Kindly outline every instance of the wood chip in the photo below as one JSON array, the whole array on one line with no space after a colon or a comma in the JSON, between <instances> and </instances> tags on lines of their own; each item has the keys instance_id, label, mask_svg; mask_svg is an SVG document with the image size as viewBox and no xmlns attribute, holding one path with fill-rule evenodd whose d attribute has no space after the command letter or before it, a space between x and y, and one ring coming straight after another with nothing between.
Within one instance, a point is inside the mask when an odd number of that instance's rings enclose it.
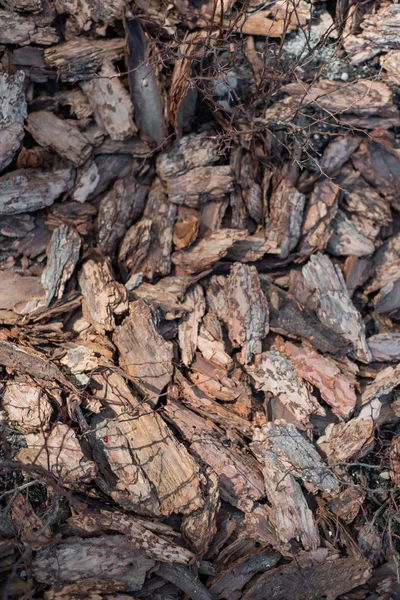
<instances>
[{"instance_id":1,"label":"wood chip","mask_svg":"<svg viewBox=\"0 0 400 600\"><path fill-rule=\"evenodd\" d=\"M184 365L189 366L193 359L196 350L199 326L199 324L205 312L205 302L204 293L202 287L197 284L187 293L186 300L186 305L190 307L191 309L187 316L181 319L178 330L178 336L179 344L181 349L182 361Z\"/></svg>"},{"instance_id":2,"label":"wood chip","mask_svg":"<svg viewBox=\"0 0 400 600\"><path fill-rule=\"evenodd\" d=\"M47 395L39 386L30 381L26 382L13 380L7 383L5 389L2 400L2 407L6 412L10 421L15 429L24 433L29 433L37 431L40 429L47 430L53 410Z\"/></svg>"},{"instance_id":3,"label":"wood chip","mask_svg":"<svg viewBox=\"0 0 400 600\"><path fill-rule=\"evenodd\" d=\"M277 255L282 258L287 258L296 246L300 237L303 212L306 200L305 196L295 189L295 187L286 179L283 178L271 196L269 208L270 214L265 223L266 237L266 252Z\"/></svg>"},{"instance_id":4,"label":"wood chip","mask_svg":"<svg viewBox=\"0 0 400 600\"><path fill-rule=\"evenodd\" d=\"M57 229L53 233L46 251L47 257L47 266L43 272L41 280L42 284L46 291L46 303L48 307L53 299L60 299L64 292L65 286L72 274L79 258L81 243L81 238L75 229L63 225Z\"/></svg>"},{"instance_id":5,"label":"wood chip","mask_svg":"<svg viewBox=\"0 0 400 600\"><path fill-rule=\"evenodd\" d=\"M340 269L331 262L327 256L318 254L312 256L308 264L303 267L303 274L307 284L314 296L317 306L317 314L322 323L328 326L352 343L358 359L364 362L370 362L372 358L365 337L365 327L359 313L355 308L350 298Z\"/></svg>"}]
</instances>

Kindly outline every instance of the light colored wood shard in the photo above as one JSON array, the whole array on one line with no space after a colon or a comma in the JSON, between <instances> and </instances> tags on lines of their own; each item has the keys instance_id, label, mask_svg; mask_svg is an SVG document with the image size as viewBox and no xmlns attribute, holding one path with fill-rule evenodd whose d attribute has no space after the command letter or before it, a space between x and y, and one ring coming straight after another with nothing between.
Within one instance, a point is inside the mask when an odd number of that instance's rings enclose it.
<instances>
[{"instance_id":1,"label":"light colored wood shard","mask_svg":"<svg viewBox=\"0 0 400 600\"><path fill-rule=\"evenodd\" d=\"M43 583L60 585L80 581L86 578L116 582L120 584L120 589L128 591L140 590L144 583L147 572L155 565L155 560L148 558L143 552L132 549L132 543L123 535L109 535L98 537L73 537L51 546L39 550L33 561L32 568L36 580Z\"/></svg>"},{"instance_id":2,"label":"light colored wood shard","mask_svg":"<svg viewBox=\"0 0 400 600\"><path fill-rule=\"evenodd\" d=\"M56 199L64 194L70 188L72 172L71 169L46 170L42 169L18 169L0 177L0 215L12 215L40 210L53 204Z\"/></svg>"},{"instance_id":3,"label":"light colored wood shard","mask_svg":"<svg viewBox=\"0 0 400 600\"><path fill-rule=\"evenodd\" d=\"M365 337L365 328L360 314L354 306L351 300L342 274L339 268L331 262L327 256L318 254L311 257L309 262L303 268L303 275L307 284L314 296L317 308L316 312L321 322L343 336L352 343L358 359L364 362L370 362L372 358Z\"/></svg>"},{"instance_id":4,"label":"light colored wood shard","mask_svg":"<svg viewBox=\"0 0 400 600\"><path fill-rule=\"evenodd\" d=\"M127 373L132 376L151 402L156 402L160 394L171 379L173 371L173 352L172 343L164 340L156 330L157 320L155 312L142 300L137 300L130 305L131 316L127 317L122 324L115 331L113 339L120 352L120 364Z\"/></svg>"},{"instance_id":5,"label":"light colored wood shard","mask_svg":"<svg viewBox=\"0 0 400 600\"><path fill-rule=\"evenodd\" d=\"M273 349L259 354L255 359L253 365L246 365L246 370L253 379L256 389L262 390L274 394L282 403L299 423L307 424L311 414L325 415L325 411L314 396L311 393L308 384L298 377L291 361L277 349Z\"/></svg>"},{"instance_id":6,"label":"light colored wood shard","mask_svg":"<svg viewBox=\"0 0 400 600\"><path fill-rule=\"evenodd\" d=\"M129 94L123 85L114 66L109 62L103 64L97 76L87 81L81 83L81 87L86 94L91 105L94 111L95 117L98 123L114 141L121 141L138 131L133 121L133 107Z\"/></svg>"},{"instance_id":7,"label":"light colored wood shard","mask_svg":"<svg viewBox=\"0 0 400 600\"><path fill-rule=\"evenodd\" d=\"M56 153L70 161L76 166L84 164L91 154L91 147L85 137L79 132L78 128L72 125L66 120L62 120L52 113L48 111L39 111L30 114L27 121L26 127L29 132L39 144L44 147L50 146Z\"/></svg>"},{"instance_id":8,"label":"light colored wood shard","mask_svg":"<svg viewBox=\"0 0 400 600\"><path fill-rule=\"evenodd\" d=\"M27 447L22 449L17 455L17 459L23 464L39 466L53 474L62 484L69 485L73 485L80 482L89 481L94 478L96 471L96 467L93 462L85 458L75 434L73 430L66 425L59 422L54 425L50 432L41 431L37 434L31 433L25 436Z\"/></svg>"},{"instance_id":9,"label":"light colored wood shard","mask_svg":"<svg viewBox=\"0 0 400 600\"><path fill-rule=\"evenodd\" d=\"M211 398L215 398L222 401L233 402L241 396L252 395L249 389L234 373L228 374L225 369L205 360L198 352L187 375L194 384L207 395Z\"/></svg>"},{"instance_id":10,"label":"light colored wood shard","mask_svg":"<svg viewBox=\"0 0 400 600\"><path fill-rule=\"evenodd\" d=\"M241 360L245 363L249 363L253 355L261 352L262 347L261 342L268 333L269 329L268 319L269 315L268 304L261 287L256 267L235 263L231 268L230 274L227 280L227 287L226 292L228 301L229 311L224 320L227 325L230 339L234 346L242 346Z\"/></svg>"},{"instance_id":11,"label":"light colored wood shard","mask_svg":"<svg viewBox=\"0 0 400 600\"><path fill-rule=\"evenodd\" d=\"M292 362L295 371L298 376L307 381L318 388L324 401L331 406L334 413L343 418L347 417L351 414L355 407L357 398L355 391L355 382L346 374L342 372L338 365L334 360L319 353L309 346L304 344L300 347L290 342L277 343L280 351L288 357Z\"/></svg>"},{"instance_id":12,"label":"light colored wood shard","mask_svg":"<svg viewBox=\"0 0 400 600\"><path fill-rule=\"evenodd\" d=\"M49 244L46 249L47 259L47 264L42 274L41 282L46 291L46 304L49 305L53 299L61 299L63 295L66 284L73 272L79 258L81 243L81 238L74 228L63 225L53 231Z\"/></svg>"},{"instance_id":13,"label":"light colored wood shard","mask_svg":"<svg viewBox=\"0 0 400 600\"><path fill-rule=\"evenodd\" d=\"M168 515L174 512L186 514L202 507L203 501L201 495L199 479L199 470L196 463L182 444L178 443L170 430L158 413L152 411L147 404L140 405L140 400L129 389L121 375L107 370L104 374L93 374L94 387L93 392L103 405L114 413L115 425L121 435L124 435L134 462L144 473L150 485L144 484L141 493L144 506L155 515L159 514ZM96 435L100 447L99 452L105 447L104 436L108 436L107 431L107 420L102 425L104 433L103 437ZM121 491L127 482L122 477L117 485ZM118 471L113 472L118 476Z\"/></svg>"},{"instance_id":14,"label":"light colored wood shard","mask_svg":"<svg viewBox=\"0 0 400 600\"><path fill-rule=\"evenodd\" d=\"M13 312L20 315L29 314L42 307L45 306L45 291L40 281L40 278L36 276L22 276L15 272L6 270L0 270L0 310Z\"/></svg>"},{"instance_id":15,"label":"light colored wood shard","mask_svg":"<svg viewBox=\"0 0 400 600\"><path fill-rule=\"evenodd\" d=\"M71 196L72 199L78 202L85 202L91 193L95 191L100 180L100 174L96 162L88 161L78 172L74 191Z\"/></svg>"},{"instance_id":16,"label":"light colored wood shard","mask_svg":"<svg viewBox=\"0 0 400 600\"><path fill-rule=\"evenodd\" d=\"M317 444L322 454L326 457L329 464L334 464L339 462L348 461L351 457L362 455L371 449L374 441L374 433L375 423L372 417L365 416L354 418L346 423L330 424L326 429L323 436L320 437Z\"/></svg>"},{"instance_id":17,"label":"light colored wood shard","mask_svg":"<svg viewBox=\"0 0 400 600\"><path fill-rule=\"evenodd\" d=\"M47 395L40 387L28 379L28 382L15 380L7 382L1 404L14 428L23 433L28 433L37 431L40 429L47 430L52 413L52 408Z\"/></svg>"},{"instance_id":18,"label":"light colored wood shard","mask_svg":"<svg viewBox=\"0 0 400 600\"><path fill-rule=\"evenodd\" d=\"M86 310L95 329L100 333L107 331L113 331L115 327L115 320L114 315L120 315L128 311L128 303L127 292L123 285L115 281L109 263L105 258L100 257L97 259L89 259L83 265L78 278L82 293Z\"/></svg>"},{"instance_id":19,"label":"light colored wood shard","mask_svg":"<svg viewBox=\"0 0 400 600\"><path fill-rule=\"evenodd\" d=\"M217 261L227 255L228 250L234 243L247 237L247 232L243 230L231 229L217 229L204 238L194 244L190 249L177 251L172 254L172 262L182 274L199 273L208 269Z\"/></svg>"},{"instance_id":20,"label":"light colored wood shard","mask_svg":"<svg viewBox=\"0 0 400 600\"><path fill-rule=\"evenodd\" d=\"M290 182L286 179L282 179L278 186L274 191L270 200L270 213L266 220L265 227L265 252L278 255L282 258L287 258L296 246L300 236L303 213L306 198L303 193L298 192Z\"/></svg>"},{"instance_id":21,"label":"light colored wood shard","mask_svg":"<svg viewBox=\"0 0 400 600\"><path fill-rule=\"evenodd\" d=\"M186 294L185 306L191 309L187 316L183 317L179 323L178 332L178 336L179 344L181 349L182 361L184 365L189 366L193 359L196 350L199 326L199 324L205 312L205 301L203 289L198 283Z\"/></svg>"},{"instance_id":22,"label":"light colored wood shard","mask_svg":"<svg viewBox=\"0 0 400 600\"><path fill-rule=\"evenodd\" d=\"M293 539L300 540L305 549L316 549L321 544L317 526L314 520L313 513L309 508L305 499L299 483L287 468L283 468L274 452L261 450L256 443L252 448L263 468L264 481L268 499L271 505L269 513L271 522L275 529L278 536L282 542L286 543Z\"/></svg>"},{"instance_id":23,"label":"light colored wood shard","mask_svg":"<svg viewBox=\"0 0 400 600\"><path fill-rule=\"evenodd\" d=\"M255 501L265 496L265 490L262 475L257 461L250 455L243 452L223 435L218 428L213 425L175 401L169 400L164 409L165 414L168 419L181 433L190 445L191 452L203 462L212 468L218 476L220 497L224 500L246 512L251 509Z\"/></svg>"},{"instance_id":24,"label":"light colored wood shard","mask_svg":"<svg viewBox=\"0 0 400 600\"><path fill-rule=\"evenodd\" d=\"M311 442L306 439L296 428L295 426L284 421L276 420L265 425L261 428L255 430L251 447L256 456L261 460L266 455L272 454L282 473L289 473L303 482L306 488L313 493L319 490L332 494L339 492L339 482L333 472L323 461Z\"/></svg>"}]
</instances>

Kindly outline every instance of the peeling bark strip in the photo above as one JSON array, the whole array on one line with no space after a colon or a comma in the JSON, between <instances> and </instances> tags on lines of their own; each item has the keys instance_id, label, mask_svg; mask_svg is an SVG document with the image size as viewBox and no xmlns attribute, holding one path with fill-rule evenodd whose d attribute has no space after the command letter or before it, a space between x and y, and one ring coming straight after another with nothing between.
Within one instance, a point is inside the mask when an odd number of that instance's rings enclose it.
<instances>
[{"instance_id":1,"label":"peeling bark strip","mask_svg":"<svg viewBox=\"0 0 400 600\"><path fill-rule=\"evenodd\" d=\"M370 362L372 358L365 337L365 328L361 316L354 306L350 298L340 269L331 262L327 256L318 254L311 257L309 263L303 267L303 274L307 284L314 296L317 306L317 314L322 323L328 326L352 343L358 359L364 362Z\"/></svg>"},{"instance_id":2,"label":"peeling bark strip","mask_svg":"<svg viewBox=\"0 0 400 600\"><path fill-rule=\"evenodd\" d=\"M46 251L47 257L47 265L42 275L42 284L46 291L46 303L48 307L54 298L59 299L62 297L66 283L72 275L79 258L81 243L81 238L75 229L63 225L54 231Z\"/></svg>"},{"instance_id":3,"label":"peeling bark strip","mask_svg":"<svg viewBox=\"0 0 400 600\"><path fill-rule=\"evenodd\" d=\"M196 285L186 294L186 306L188 306L192 309L187 316L181 319L178 330L178 338L182 355L182 361L187 367L191 364L196 350L197 344L199 324L205 312L205 302L203 289L200 285Z\"/></svg>"},{"instance_id":4,"label":"peeling bark strip","mask_svg":"<svg viewBox=\"0 0 400 600\"><path fill-rule=\"evenodd\" d=\"M250 362L253 355L261 352L262 347L261 342L269 332L268 318L269 314L267 301L262 291L256 267L235 263L231 268L230 274L227 280L227 286L226 290L229 312L224 319L227 324L230 339L234 346L242 346L241 360L245 363Z\"/></svg>"},{"instance_id":5,"label":"peeling bark strip","mask_svg":"<svg viewBox=\"0 0 400 600\"><path fill-rule=\"evenodd\" d=\"M132 376L151 402L155 403L159 396L171 379L173 372L173 356L172 343L165 341L156 329L157 319L154 311L143 301L139 300L131 304L130 308L131 314L115 331L114 340L120 352L120 364L128 374Z\"/></svg>"}]
</instances>

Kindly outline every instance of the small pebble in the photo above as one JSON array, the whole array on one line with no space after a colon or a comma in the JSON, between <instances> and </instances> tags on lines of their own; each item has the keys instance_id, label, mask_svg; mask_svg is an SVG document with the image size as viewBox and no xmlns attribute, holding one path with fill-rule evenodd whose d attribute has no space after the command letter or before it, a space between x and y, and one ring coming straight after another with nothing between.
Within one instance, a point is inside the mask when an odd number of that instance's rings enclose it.
<instances>
[{"instance_id":1,"label":"small pebble","mask_svg":"<svg viewBox=\"0 0 400 600\"><path fill-rule=\"evenodd\" d=\"M341 75L341 80L346 81L349 79L349 74L347 72L343 72Z\"/></svg>"}]
</instances>

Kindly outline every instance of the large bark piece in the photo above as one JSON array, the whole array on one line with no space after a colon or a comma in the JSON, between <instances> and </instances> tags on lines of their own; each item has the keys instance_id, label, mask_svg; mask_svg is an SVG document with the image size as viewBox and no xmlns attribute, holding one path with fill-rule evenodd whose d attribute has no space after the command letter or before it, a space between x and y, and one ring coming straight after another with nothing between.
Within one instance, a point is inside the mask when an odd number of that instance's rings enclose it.
<instances>
[{"instance_id":1,"label":"large bark piece","mask_svg":"<svg viewBox=\"0 0 400 600\"><path fill-rule=\"evenodd\" d=\"M123 286L115 281L109 264L106 259L100 257L97 259L90 259L84 263L79 275L79 282L87 311L94 327L100 333L107 331L113 331L115 327L115 320L114 315L121 315L128 310L127 292Z\"/></svg>"},{"instance_id":2,"label":"large bark piece","mask_svg":"<svg viewBox=\"0 0 400 600\"><path fill-rule=\"evenodd\" d=\"M278 345L279 349L291 360L294 368L298 376L307 381L318 388L324 401L331 406L334 413L343 418L347 417L351 414L355 407L357 398L354 387L354 381L345 373L341 371L337 363L331 359L320 354L307 345L303 345L299 347L290 342L286 342Z\"/></svg>"},{"instance_id":3,"label":"large bark piece","mask_svg":"<svg viewBox=\"0 0 400 600\"><path fill-rule=\"evenodd\" d=\"M22 16L5 10L0 10L0 44L14 44L23 46L31 43L48 46L55 44L59 41L59 35L54 27L47 26L41 27L37 24L34 17L27 15Z\"/></svg>"},{"instance_id":4,"label":"large bark piece","mask_svg":"<svg viewBox=\"0 0 400 600\"><path fill-rule=\"evenodd\" d=\"M274 349L260 354L255 359L253 364L246 367L247 371L254 381L255 388L268 392L279 398L282 403L298 422L307 425L310 415L315 414L324 415L325 411L312 394L308 385L298 377L291 361L277 349Z\"/></svg>"},{"instance_id":5,"label":"large bark piece","mask_svg":"<svg viewBox=\"0 0 400 600\"><path fill-rule=\"evenodd\" d=\"M294 600L314 600L322 596L334 600L343 594L366 583L371 575L372 567L368 560L359 556L349 556L341 558L335 553L329 554L328 550L322 548L315 552L300 553L293 562L268 571L260 576L253 584L248 586L242 597L243 600L286 600L290 598Z\"/></svg>"},{"instance_id":6,"label":"large bark piece","mask_svg":"<svg viewBox=\"0 0 400 600\"><path fill-rule=\"evenodd\" d=\"M42 275L42 284L46 291L46 304L49 305L54 298L59 299L62 297L66 283L72 275L79 258L81 243L81 238L75 229L63 225L57 229L53 233L46 251L47 255L47 265Z\"/></svg>"},{"instance_id":7,"label":"large bark piece","mask_svg":"<svg viewBox=\"0 0 400 600\"><path fill-rule=\"evenodd\" d=\"M131 101L128 93L122 84L115 69L111 63L104 63L100 69L98 77L81 83L81 87L86 94L95 114L96 119L98 123L114 141L121 141L138 131L132 119L133 109Z\"/></svg>"},{"instance_id":8,"label":"large bark piece","mask_svg":"<svg viewBox=\"0 0 400 600\"><path fill-rule=\"evenodd\" d=\"M306 256L316 251L324 250L332 232L331 222L336 215L338 208L339 187L330 180L325 178L317 183L309 200L306 205L304 221L302 227L302 232L303 238L300 246L299 253L302 256Z\"/></svg>"},{"instance_id":9,"label":"large bark piece","mask_svg":"<svg viewBox=\"0 0 400 600\"><path fill-rule=\"evenodd\" d=\"M0 102L1 106L0 115L0 172L9 165L20 146L24 135L23 125L27 112L27 108L24 91L25 75L23 71L19 71L13 76L9 76L5 74L0 74Z\"/></svg>"},{"instance_id":10,"label":"large bark piece","mask_svg":"<svg viewBox=\"0 0 400 600\"><path fill-rule=\"evenodd\" d=\"M35 432L42 428L47 429L52 413L52 408L47 395L41 388L30 381L16 381L15 380L7 383L2 400L2 407L6 412L10 421L19 432L26 433Z\"/></svg>"},{"instance_id":11,"label":"large bark piece","mask_svg":"<svg viewBox=\"0 0 400 600\"><path fill-rule=\"evenodd\" d=\"M233 345L242 347L241 360L245 363L249 362L254 354L260 354L262 347L261 342L268 333L269 329L268 316L269 318L268 304L260 285L257 269L253 266L244 265L236 262L231 268L230 274L227 280L227 287L226 292L229 305L229 312L224 319L227 325L230 339Z\"/></svg>"},{"instance_id":12,"label":"large bark piece","mask_svg":"<svg viewBox=\"0 0 400 600\"><path fill-rule=\"evenodd\" d=\"M77 128L71 125L65 120L59 118L53 114L47 111L39 111L29 115L26 126L28 131L40 145L45 147L49 146L56 152L73 163L76 166L82 165L89 157L91 153L91 148L86 138L81 134Z\"/></svg>"},{"instance_id":13,"label":"large bark piece","mask_svg":"<svg viewBox=\"0 0 400 600\"><path fill-rule=\"evenodd\" d=\"M151 402L156 402L159 396L171 379L173 371L173 358L172 343L165 341L156 329L157 321L155 312L142 300L138 300L130 305L131 316L127 317L122 324L115 330L114 341L120 351L120 364L141 388Z\"/></svg>"},{"instance_id":14,"label":"large bark piece","mask_svg":"<svg viewBox=\"0 0 400 600\"><path fill-rule=\"evenodd\" d=\"M160 512L166 516L174 512L189 513L202 507L198 469L196 464L182 444L178 443L173 435L158 413L151 411L146 403L142 406L138 398L131 393L127 385L119 374L107 371L102 375L93 375L94 393L104 406L112 411L119 434L124 436L133 461L145 475L150 485L144 483L141 492L143 506L156 515ZM107 420L103 425L105 434L109 439L104 443L104 436L97 435L102 448L112 440L107 433ZM121 475L117 488L122 491L125 487L130 497L131 495L127 482ZM114 476L119 477L118 469L113 468ZM138 500L131 497L132 504Z\"/></svg>"},{"instance_id":15,"label":"large bark piece","mask_svg":"<svg viewBox=\"0 0 400 600\"><path fill-rule=\"evenodd\" d=\"M35 169L19 169L1 176L0 179L0 215L13 215L26 212L31 212L45 208L53 204L55 200L65 193L69 189L72 173L71 169L57 169L53 170Z\"/></svg>"},{"instance_id":16,"label":"large bark piece","mask_svg":"<svg viewBox=\"0 0 400 600\"><path fill-rule=\"evenodd\" d=\"M265 250L267 253L276 254L282 258L287 258L296 246L300 236L303 213L305 202L305 196L294 188L294 187L287 179L283 179L274 191L270 200L269 211L269 216L266 221L265 227L266 231L266 241Z\"/></svg>"},{"instance_id":17,"label":"large bark piece","mask_svg":"<svg viewBox=\"0 0 400 600\"><path fill-rule=\"evenodd\" d=\"M319 254L312 257L307 265L303 266L303 274L307 284L313 294L317 307L317 314L322 323L328 326L352 343L358 359L364 362L368 362L372 359L365 337L365 328L361 316L354 306L350 298L340 269L331 262L328 257Z\"/></svg>"}]
</instances>

